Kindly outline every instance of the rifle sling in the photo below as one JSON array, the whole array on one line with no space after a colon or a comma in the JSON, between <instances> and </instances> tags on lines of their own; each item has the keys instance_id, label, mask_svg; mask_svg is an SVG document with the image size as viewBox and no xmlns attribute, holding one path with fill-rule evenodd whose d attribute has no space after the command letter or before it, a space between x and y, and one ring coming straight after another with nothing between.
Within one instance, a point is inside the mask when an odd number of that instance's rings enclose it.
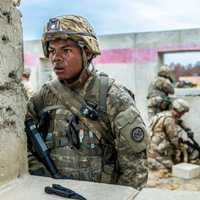
<instances>
[{"instance_id":1,"label":"rifle sling","mask_svg":"<svg viewBox=\"0 0 200 200\"><path fill-rule=\"evenodd\" d=\"M103 137L101 136L105 136L106 130L96 121L91 120L82 116L80 112L81 105L86 104L84 100L81 96L79 96L72 91L67 87L66 87L59 82L58 80L54 80L49 83L50 89L53 92L63 105L75 115L78 116L80 121L88 128L94 132L94 133L99 140Z\"/></svg>"}]
</instances>

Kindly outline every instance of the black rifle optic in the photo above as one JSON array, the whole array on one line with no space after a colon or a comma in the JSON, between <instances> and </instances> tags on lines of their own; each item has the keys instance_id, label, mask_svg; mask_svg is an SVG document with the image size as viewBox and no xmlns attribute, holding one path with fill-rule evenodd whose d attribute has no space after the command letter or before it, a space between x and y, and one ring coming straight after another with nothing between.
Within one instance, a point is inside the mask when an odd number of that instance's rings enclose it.
<instances>
[{"instance_id":1,"label":"black rifle optic","mask_svg":"<svg viewBox=\"0 0 200 200\"><path fill-rule=\"evenodd\" d=\"M49 156L48 149L43 139L38 131L34 122L32 119L29 119L25 121L25 131L27 134L28 140L29 146L28 144L29 149L44 165L50 173L52 176L52 177L57 179L62 178L67 179L67 177L64 177L60 175L54 163L50 158Z\"/></svg>"}]
</instances>

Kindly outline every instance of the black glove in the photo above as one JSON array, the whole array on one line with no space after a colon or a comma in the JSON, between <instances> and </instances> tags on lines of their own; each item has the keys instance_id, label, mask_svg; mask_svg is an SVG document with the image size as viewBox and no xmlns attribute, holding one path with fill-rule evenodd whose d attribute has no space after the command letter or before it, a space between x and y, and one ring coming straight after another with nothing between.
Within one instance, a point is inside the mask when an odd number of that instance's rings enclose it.
<instances>
[{"instance_id":1,"label":"black glove","mask_svg":"<svg viewBox=\"0 0 200 200\"><path fill-rule=\"evenodd\" d=\"M185 130L187 134L187 135L189 138L193 138L194 136L194 134L192 130L188 128L188 129Z\"/></svg>"}]
</instances>

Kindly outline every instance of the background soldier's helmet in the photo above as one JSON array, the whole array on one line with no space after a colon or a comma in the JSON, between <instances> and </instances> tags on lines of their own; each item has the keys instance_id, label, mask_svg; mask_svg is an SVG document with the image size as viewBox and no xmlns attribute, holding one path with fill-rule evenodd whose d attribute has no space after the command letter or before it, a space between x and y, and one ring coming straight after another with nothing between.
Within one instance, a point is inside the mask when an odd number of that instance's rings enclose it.
<instances>
[{"instance_id":1,"label":"background soldier's helmet","mask_svg":"<svg viewBox=\"0 0 200 200\"><path fill-rule=\"evenodd\" d=\"M25 69L24 67L23 75L25 75L30 76L31 72L31 69L26 67Z\"/></svg>"},{"instance_id":2,"label":"background soldier's helmet","mask_svg":"<svg viewBox=\"0 0 200 200\"><path fill-rule=\"evenodd\" d=\"M170 79L172 79L172 73L169 67L164 65L160 67L158 74L159 76L166 77Z\"/></svg>"},{"instance_id":3,"label":"background soldier's helmet","mask_svg":"<svg viewBox=\"0 0 200 200\"><path fill-rule=\"evenodd\" d=\"M172 108L179 113L185 113L189 111L189 105L185 100L181 99L176 99L173 103Z\"/></svg>"},{"instance_id":4,"label":"background soldier's helmet","mask_svg":"<svg viewBox=\"0 0 200 200\"><path fill-rule=\"evenodd\" d=\"M42 42L44 54L47 58L49 56L48 47L48 45L49 41L57 39L71 39L77 42L80 47L87 47L90 52L95 56L101 53L100 52L100 51L97 39L95 33L93 29L86 19L80 16L70 15L63 15L65 16L60 16L53 18L52 17L44 28L44 34L43 32Z\"/></svg>"}]
</instances>

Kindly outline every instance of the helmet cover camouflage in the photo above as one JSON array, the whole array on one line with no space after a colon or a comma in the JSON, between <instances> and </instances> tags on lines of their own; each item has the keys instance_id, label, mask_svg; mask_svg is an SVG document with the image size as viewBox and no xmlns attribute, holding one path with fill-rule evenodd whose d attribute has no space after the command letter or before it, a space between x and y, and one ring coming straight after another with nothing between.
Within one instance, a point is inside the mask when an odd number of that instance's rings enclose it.
<instances>
[{"instance_id":1,"label":"helmet cover camouflage","mask_svg":"<svg viewBox=\"0 0 200 200\"><path fill-rule=\"evenodd\" d=\"M97 39L95 33L93 29L86 19L80 16L72 15L63 15L65 16L60 16L53 18L52 17L44 28L44 34L43 32L42 42L44 54L47 58L49 54L48 49L48 45L49 41L57 39L71 39L77 42L79 46L86 46L90 52L94 55L96 55L100 54L100 51Z\"/></svg>"},{"instance_id":2,"label":"helmet cover camouflage","mask_svg":"<svg viewBox=\"0 0 200 200\"><path fill-rule=\"evenodd\" d=\"M169 67L164 65L160 67L158 74L160 76L167 77L171 79L172 79L172 73Z\"/></svg>"},{"instance_id":3,"label":"helmet cover camouflage","mask_svg":"<svg viewBox=\"0 0 200 200\"><path fill-rule=\"evenodd\" d=\"M185 113L189 111L189 106L188 102L182 99L176 99L173 103L172 108L178 112L179 113Z\"/></svg>"}]
</instances>

